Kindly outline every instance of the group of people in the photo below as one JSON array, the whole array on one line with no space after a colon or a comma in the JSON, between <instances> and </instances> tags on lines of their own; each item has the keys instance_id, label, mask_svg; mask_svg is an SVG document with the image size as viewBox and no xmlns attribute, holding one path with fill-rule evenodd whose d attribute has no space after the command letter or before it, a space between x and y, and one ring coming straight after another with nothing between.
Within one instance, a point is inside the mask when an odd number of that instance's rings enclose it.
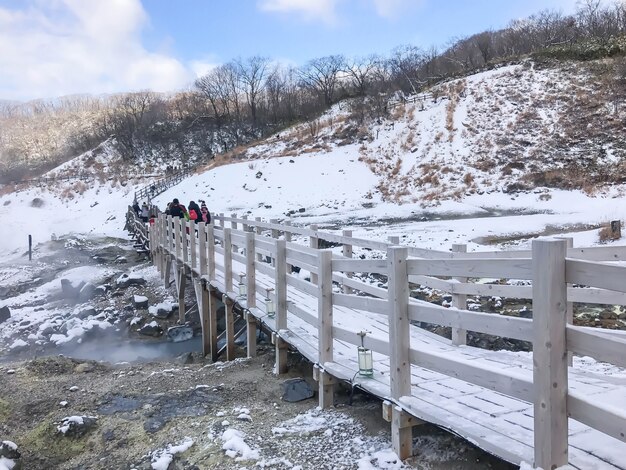
<instances>
[{"instance_id":1,"label":"group of people","mask_svg":"<svg viewBox=\"0 0 626 470\"><path fill-rule=\"evenodd\" d=\"M172 202L168 203L165 212L166 215L170 215L173 217L185 218L187 220L192 220L198 223L200 222L211 223L211 217L204 200L199 200L200 206L195 202L191 200L187 208L175 197Z\"/></svg>"},{"instance_id":2,"label":"group of people","mask_svg":"<svg viewBox=\"0 0 626 470\"><path fill-rule=\"evenodd\" d=\"M149 221L150 217L150 209L147 203L148 202L144 202L140 208L139 203L135 200L133 203L132 207L136 214L141 218L143 222L147 223Z\"/></svg>"}]
</instances>

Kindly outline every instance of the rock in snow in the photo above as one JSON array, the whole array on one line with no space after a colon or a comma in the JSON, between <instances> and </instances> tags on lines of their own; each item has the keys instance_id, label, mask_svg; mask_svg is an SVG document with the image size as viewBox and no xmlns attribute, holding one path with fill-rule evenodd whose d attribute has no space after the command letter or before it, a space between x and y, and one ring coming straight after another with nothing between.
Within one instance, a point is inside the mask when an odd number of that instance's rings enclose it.
<instances>
[{"instance_id":1,"label":"rock in snow","mask_svg":"<svg viewBox=\"0 0 626 470\"><path fill-rule=\"evenodd\" d=\"M167 333L167 337L170 341L175 342L181 342L186 341L193 338L194 333L192 328L188 326L176 326L168 328Z\"/></svg>"}]
</instances>

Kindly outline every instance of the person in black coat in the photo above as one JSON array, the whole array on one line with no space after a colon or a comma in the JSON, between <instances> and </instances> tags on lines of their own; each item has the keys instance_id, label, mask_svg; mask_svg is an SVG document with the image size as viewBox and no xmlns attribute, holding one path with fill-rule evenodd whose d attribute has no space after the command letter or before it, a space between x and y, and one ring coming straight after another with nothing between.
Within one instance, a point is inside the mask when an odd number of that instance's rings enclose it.
<instances>
[{"instance_id":1,"label":"person in black coat","mask_svg":"<svg viewBox=\"0 0 626 470\"><path fill-rule=\"evenodd\" d=\"M172 217L176 217L183 218L184 216L184 210L182 206L180 204L178 199L176 198L175 197L169 207L169 213Z\"/></svg>"}]
</instances>

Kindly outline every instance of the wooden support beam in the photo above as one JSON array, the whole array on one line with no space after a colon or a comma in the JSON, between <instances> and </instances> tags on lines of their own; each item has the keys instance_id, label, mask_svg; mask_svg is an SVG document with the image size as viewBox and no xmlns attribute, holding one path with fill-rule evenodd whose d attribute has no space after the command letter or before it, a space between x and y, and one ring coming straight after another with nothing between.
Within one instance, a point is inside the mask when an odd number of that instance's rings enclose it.
<instances>
[{"instance_id":1,"label":"wooden support beam","mask_svg":"<svg viewBox=\"0 0 626 470\"><path fill-rule=\"evenodd\" d=\"M218 355L217 312L218 308L217 303L217 297L218 293L217 289L209 285L209 301L208 299L209 307L209 314L208 329L211 361L216 362L218 359Z\"/></svg>"},{"instance_id":2,"label":"wooden support beam","mask_svg":"<svg viewBox=\"0 0 626 470\"><path fill-rule=\"evenodd\" d=\"M247 325L247 357L251 358L257 356L256 351L257 343L256 339L257 333L257 321L255 316L249 313L245 314Z\"/></svg>"},{"instance_id":3,"label":"wooden support beam","mask_svg":"<svg viewBox=\"0 0 626 470\"><path fill-rule=\"evenodd\" d=\"M452 345L466 345L467 341L467 330L460 328L452 328ZM467 306L467 296L463 294L452 294L452 307L462 310L466 310ZM461 253L467 253L467 245L463 244L452 244L452 252ZM461 283L467 282L467 277L454 277L454 279Z\"/></svg>"},{"instance_id":4,"label":"wooden support beam","mask_svg":"<svg viewBox=\"0 0 626 470\"><path fill-rule=\"evenodd\" d=\"M532 240L533 302L533 329L534 333L533 348L534 420L534 466L546 469L553 469L568 464L568 433L567 394L568 382L566 338L567 308L566 262L567 244L566 240Z\"/></svg>"},{"instance_id":5,"label":"wooden support beam","mask_svg":"<svg viewBox=\"0 0 626 470\"><path fill-rule=\"evenodd\" d=\"M276 332L272 332L272 342L275 347L275 369L274 371L276 375L284 374L288 371L287 358L288 349L288 345Z\"/></svg>"},{"instance_id":6,"label":"wooden support beam","mask_svg":"<svg viewBox=\"0 0 626 470\"><path fill-rule=\"evenodd\" d=\"M412 456L412 431L414 425L419 424L418 420L409 414L405 412L398 406L392 406L392 413L391 429L392 439L392 448L401 460L404 460Z\"/></svg>"},{"instance_id":7,"label":"wooden support beam","mask_svg":"<svg viewBox=\"0 0 626 470\"><path fill-rule=\"evenodd\" d=\"M173 218L174 226L174 239L175 257L177 261L182 259L181 236L181 220L178 216Z\"/></svg>"},{"instance_id":8,"label":"wooden support beam","mask_svg":"<svg viewBox=\"0 0 626 470\"><path fill-rule=\"evenodd\" d=\"M225 320L226 342L226 357L227 361L234 360L234 346L235 348L234 339L234 304L233 300L224 294L222 297L222 301L225 306Z\"/></svg>"},{"instance_id":9,"label":"wooden support beam","mask_svg":"<svg viewBox=\"0 0 626 470\"><path fill-rule=\"evenodd\" d=\"M167 254L166 256L165 254L165 268L163 277L164 281L165 288L169 288L172 269L172 256L171 254Z\"/></svg>"},{"instance_id":10,"label":"wooden support beam","mask_svg":"<svg viewBox=\"0 0 626 470\"><path fill-rule=\"evenodd\" d=\"M334 392L336 381L329 373L322 369L319 373L319 389L318 395L319 399L318 406L323 409L327 409L334 406Z\"/></svg>"},{"instance_id":11,"label":"wooden support beam","mask_svg":"<svg viewBox=\"0 0 626 470\"><path fill-rule=\"evenodd\" d=\"M184 265L177 264L177 283L179 311L179 323L184 325L185 321L185 299L184 299L186 283L186 269Z\"/></svg>"},{"instance_id":12,"label":"wooden support beam","mask_svg":"<svg viewBox=\"0 0 626 470\"><path fill-rule=\"evenodd\" d=\"M202 351L203 357L207 356L210 352L210 343L209 320L209 294L206 285L206 281L201 279L196 278L194 281L194 287L202 331Z\"/></svg>"}]
</instances>

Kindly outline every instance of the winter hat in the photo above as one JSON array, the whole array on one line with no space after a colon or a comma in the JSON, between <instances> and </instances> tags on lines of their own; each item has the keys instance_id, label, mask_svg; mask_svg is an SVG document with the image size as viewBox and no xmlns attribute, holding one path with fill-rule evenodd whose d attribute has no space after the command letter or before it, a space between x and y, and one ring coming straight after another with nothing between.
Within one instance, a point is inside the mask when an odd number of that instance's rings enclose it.
<instances>
[{"instance_id":1,"label":"winter hat","mask_svg":"<svg viewBox=\"0 0 626 470\"><path fill-rule=\"evenodd\" d=\"M174 204L179 204L179 200L176 198L174 198L173 201Z\"/></svg>"}]
</instances>

